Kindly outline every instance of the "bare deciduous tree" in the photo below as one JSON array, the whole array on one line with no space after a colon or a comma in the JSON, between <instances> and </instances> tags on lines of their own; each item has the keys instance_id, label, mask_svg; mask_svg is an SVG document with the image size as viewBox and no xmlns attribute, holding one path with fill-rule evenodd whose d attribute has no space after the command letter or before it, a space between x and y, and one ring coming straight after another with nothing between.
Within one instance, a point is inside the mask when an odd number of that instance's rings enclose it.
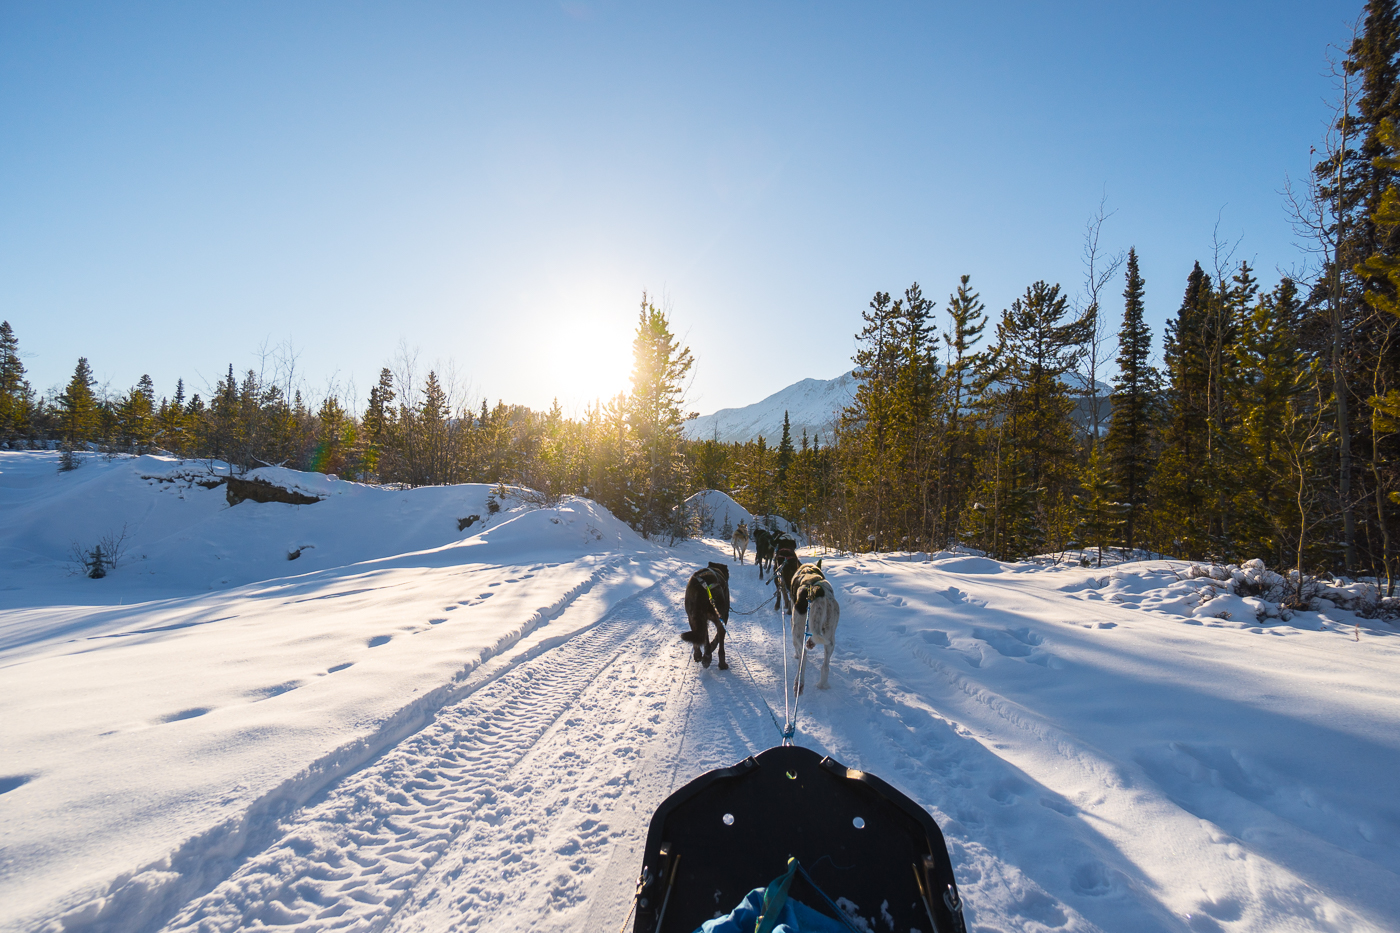
<instances>
[{"instance_id":1,"label":"bare deciduous tree","mask_svg":"<svg viewBox=\"0 0 1400 933\"><path fill-rule=\"evenodd\" d=\"M1116 275L1125 258L1124 252L1106 253L1100 243L1103 224L1114 212L1105 212L1106 196L1101 199L1094 214L1086 221L1082 258L1084 270L1084 305L1080 310L1091 320L1092 332L1084 348L1085 378L1084 394L1090 401L1090 427L1085 448L1090 449L1097 444L1102 432L1101 399L1098 391L1099 375L1103 373L1111 355L1107 349L1113 333L1108 316L1102 313L1101 298L1107 285Z\"/></svg>"}]
</instances>

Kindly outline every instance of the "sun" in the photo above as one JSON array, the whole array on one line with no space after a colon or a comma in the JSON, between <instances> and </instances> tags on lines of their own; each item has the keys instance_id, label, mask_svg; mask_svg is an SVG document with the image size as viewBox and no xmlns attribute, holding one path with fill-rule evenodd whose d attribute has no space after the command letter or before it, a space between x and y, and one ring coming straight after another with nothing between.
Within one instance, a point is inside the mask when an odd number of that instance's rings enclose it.
<instances>
[{"instance_id":1,"label":"sun","mask_svg":"<svg viewBox=\"0 0 1400 933\"><path fill-rule=\"evenodd\" d=\"M566 411L578 413L598 399L607 400L630 386L632 332L627 316L620 314L568 314L554 327L550 345L546 353L546 363L554 395Z\"/></svg>"}]
</instances>

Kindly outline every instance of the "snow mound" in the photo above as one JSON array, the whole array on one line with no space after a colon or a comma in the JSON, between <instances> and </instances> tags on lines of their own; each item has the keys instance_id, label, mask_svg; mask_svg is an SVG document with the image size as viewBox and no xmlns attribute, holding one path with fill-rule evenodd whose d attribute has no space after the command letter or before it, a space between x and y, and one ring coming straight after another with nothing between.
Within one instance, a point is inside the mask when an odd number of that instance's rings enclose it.
<instances>
[{"instance_id":1,"label":"snow mound","mask_svg":"<svg viewBox=\"0 0 1400 933\"><path fill-rule=\"evenodd\" d=\"M999 562L991 558L972 556L959 556L950 558L936 559L931 561L938 570L951 573L978 574L998 574L1004 572L1007 568Z\"/></svg>"},{"instance_id":2,"label":"snow mound","mask_svg":"<svg viewBox=\"0 0 1400 933\"><path fill-rule=\"evenodd\" d=\"M494 516L488 508L495 486L475 484L397 489L367 485L283 468L260 468L244 476L319 499L306 505L245 501L230 507L225 487L227 467L166 457L86 457L80 469L59 474L56 453L47 452L0 452L0 505L8 519L0 529L0 607L47 602L46 593L56 586L73 603L102 601L121 593L144 599L238 586L468 543L519 551L522 546L571 554L647 547L626 525L589 500L565 499L556 509L542 510L508 493ZM122 539L122 558L113 572L99 583L77 575L72 551L87 549L103 539ZM532 516L508 533L483 535L526 515ZM438 560L476 561L464 552Z\"/></svg>"},{"instance_id":3,"label":"snow mound","mask_svg":"<svg viewBox=\"0 0 1400 933\"><path fill-rule=\"evenodd\" d=\"M701 534L708 537L723 537L722 531L727 519L731 528L735 528L741 521L747 523L751 533L757 527L766 527L785 532L793 536L804 547L806 543L806 537L800 533L794 524L781 516L773 515L755 516L724 492L711 489L695 493L685 501L686 512L697 519Z\"/></svg>"}]
</instances>

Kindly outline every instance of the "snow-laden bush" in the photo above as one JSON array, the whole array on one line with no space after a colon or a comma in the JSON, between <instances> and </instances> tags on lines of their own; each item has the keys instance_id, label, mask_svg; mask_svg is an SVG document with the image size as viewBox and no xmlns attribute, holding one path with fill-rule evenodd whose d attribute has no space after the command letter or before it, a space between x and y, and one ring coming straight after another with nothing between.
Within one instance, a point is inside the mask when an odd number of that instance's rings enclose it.
<instances>
[{"instance_id":1,"label":"snow-laden bush","mask_svg":"<svg viewBox=\"0 0 1400 933\"><path fill-rule=\"evenodd\" d=\"M1225 594L1255 599L1261 607L1258 618L1277 616L1288 621L1296 611L1316 611L1339 607L1368 618L1400 619L1400 598L1382 597L1377 585L1354 582L1329 581L1304 574L1300 585L1297 569L1281 574L1268 569L1260 559L1252 559L1240 565L1192 564L1187 572L1188 579L1209 581L1201 593L1202 607Z\"/></svg>"}]
</instances>

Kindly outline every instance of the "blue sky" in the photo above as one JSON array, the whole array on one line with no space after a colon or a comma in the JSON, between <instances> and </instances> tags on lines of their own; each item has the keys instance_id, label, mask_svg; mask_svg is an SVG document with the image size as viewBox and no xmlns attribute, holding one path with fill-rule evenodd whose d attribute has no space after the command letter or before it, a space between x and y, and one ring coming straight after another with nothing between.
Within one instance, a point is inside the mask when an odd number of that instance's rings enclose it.
<instances>
[{"instance_id":1,"label":"blue sky","mask_svg":"<svg viewBox=\"0 0 1400 933\"><path fill-rule=\"evenodd\" d=\"M665 301L697 360L689 407L703 412L751 402L804 377L830 378L848 369L860 312L876 290L900 291L916 279L940 303L967 272L994 316L1037 278L1080 291L1083 224L1106 195L1105 246L1139 250L1156 350L1194 259L1208 264L1216 226L1269 284L1300 261L1279 193L1286 175L1303 178L1326 117L1328 44L1344 44L1360 3L846 3L627 4L623 3L20 3L0 1L0 315L15 327L36 390L66 382L80 354L118 391L149 372L166 395L179 377L201 392L227 368L271 367L271 348L292 347L308 394L354 385L360 395L404 347L425 368L453 369L469 394L545 407L556 395L568 411L626 386L632 328L643 289ZM1121 281L1113 282L1110 311L1121 314Z\"/></svg>"}]
</instances>

